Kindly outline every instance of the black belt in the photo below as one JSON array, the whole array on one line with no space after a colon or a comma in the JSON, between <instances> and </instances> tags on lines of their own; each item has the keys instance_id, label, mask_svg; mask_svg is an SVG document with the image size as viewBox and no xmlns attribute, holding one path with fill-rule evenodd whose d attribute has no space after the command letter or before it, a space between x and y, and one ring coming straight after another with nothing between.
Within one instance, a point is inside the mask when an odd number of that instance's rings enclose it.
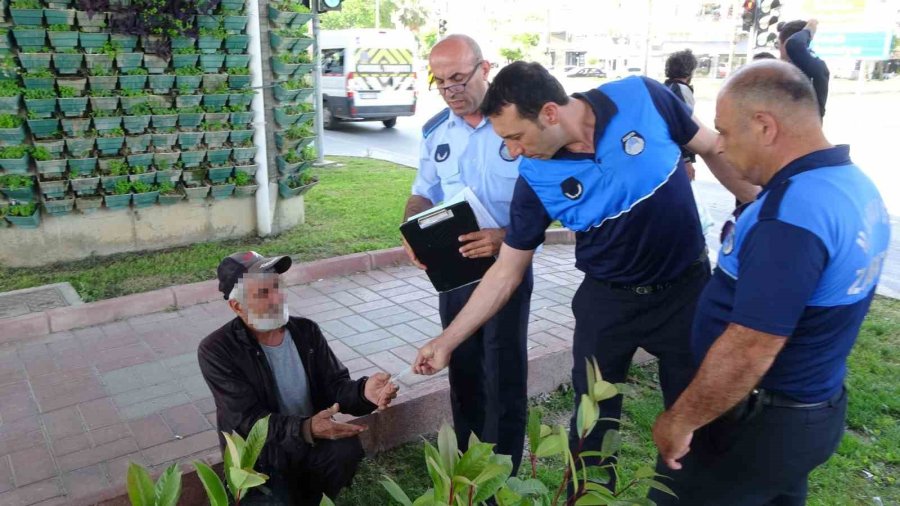
<instances>
[{"instance_id":1,"label":"black belt","mask_svg":"<svg viewBox=\"0 0 900 506\"><path fill-rule=\"evenodd\" d=\"M750 396L755 396L762 405L785 408L802 409L815 409L833 405L837 403L844 394L843 386L839 391L830 398L826 400L814 403L804 403L793 399L778 392L762 389L754 389Z\"/></svg>"},{"instance_id":2,"label":"black belt","mask_svg":"<svg viewBox=\"0 0 900 506\"><path fill-rule=\"evenodd\" d=\"M629 291L638 295L646 295L662 291L681 283L694 275L702 268L708 268L708 263L705 253L702 258L694 262L677 277L669 281L663 283L648 285L630 285L594 280L599 283L613 289Z\"/></svg>"}]
</instances>

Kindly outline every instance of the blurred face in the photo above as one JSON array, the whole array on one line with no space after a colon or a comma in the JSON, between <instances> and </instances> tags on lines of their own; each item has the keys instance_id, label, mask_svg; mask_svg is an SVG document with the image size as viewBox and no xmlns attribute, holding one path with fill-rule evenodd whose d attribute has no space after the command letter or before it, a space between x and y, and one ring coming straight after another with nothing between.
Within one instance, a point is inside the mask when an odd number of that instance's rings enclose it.
<instances>
[{"instance_id":1,"label":"blurred face","mask_svg":"<svg viewBox=\"0 0 900 506\"><path fill-rule=\"evenodd\" d=\"M241 281L244 285L244 303L235 309L249 327L259 331L275 330L285 325L288 319L288 310L285 304L285 296L280 284L280 275L272 273L247 273Z\"/></svg>"},{"instance_id":2,"label":"blurred face","mask_svg":"<svg viewBox=\"0 0 900 506\"><path fill-rule=\"evenodd\" d=\"M489 62L476 60L467 46L459 41L451 40L435 48L430 55L429 62L433 77L429 88L439 93L452 112L462 117L477 113L487 89L487 78L490 68Z\"/></svg>"},{"instance_id":3,"label":"blurred face","mask_svg":"<svg viewBox=\"0 0 900 506\"><path fill-rule=\"evenodd\" d=\"M740 110L727 94L722 94L717 101L715 123L715 127L719 134L717 140L717 151L748 180L756 184L760 184L758 171L760 166L758 156L762 148L757 142L757 135L750 118L746 117L746 111Z\"/></svg>"},{"instance_id":4,"label":"blurred face","mask_svg":"<svg viewBox=\"0 0 900 506\"><path fill-rule=\"evenodd\" d=\"M500 114L491 117L491 123L496 133L503 138L511 156L516 157L523 155L530 158L543 159L549 159L566 144L561 139L561 128L557 122L551 119L559 109L555 104L546 104L536 121L529 120L520 116L515 105L511 104L502 108ZM545 110L552 109L549 113Z\"/></svg>"}]
</instances>

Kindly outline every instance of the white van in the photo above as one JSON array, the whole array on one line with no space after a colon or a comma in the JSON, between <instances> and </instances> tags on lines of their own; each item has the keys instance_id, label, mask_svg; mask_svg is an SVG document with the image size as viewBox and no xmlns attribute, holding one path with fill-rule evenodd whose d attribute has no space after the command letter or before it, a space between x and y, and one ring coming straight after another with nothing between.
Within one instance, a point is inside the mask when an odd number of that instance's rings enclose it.
<instances>
[{"instance_id":1,"label":"white van","mask_svg":"<svg viewBox=\"0 0 900 506\"><path fill-rule=\"evenodd\" d=\"M416 75L414 67L415 39L411 33L395 30L362 29L321 31L319 39L322 56L322 71L323 119L325 129L333 129L342 121L382 121L385 127L390 128L396 124L397 116L414 116L416 104Z\"/></svg>"}]
</instances>

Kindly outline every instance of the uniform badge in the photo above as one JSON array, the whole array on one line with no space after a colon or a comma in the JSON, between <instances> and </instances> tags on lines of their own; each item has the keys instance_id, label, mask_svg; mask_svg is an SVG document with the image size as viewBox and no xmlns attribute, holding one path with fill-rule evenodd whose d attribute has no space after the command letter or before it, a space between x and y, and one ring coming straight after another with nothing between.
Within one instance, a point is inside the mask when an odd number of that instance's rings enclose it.
<instances>
[{"instance_id":1,"label":"uniform badge","mask_svg":"<svg viewBox=\"0 0 900 506\"><path fill-rule=\"evenodd\" d=\"M508 147L504 141L500 144L499 154L502 159L509 162L515 161L517 157L513 157L509 151Z\"/></svg>"},{"instance_id":2,"label":"uniform badge","mask_svg":"<svg viewBox=\"0 0 900 506\"><path fill-rule=\"evenodd\" d=\"M437 146L434 156L434 160L437 162L442 162L448 159L450 155L450 148L449 144L445 143Z\"/></svg>"},{"instance_id":3,"label":"uniform badge","mask_svg":"<svg viewBox=\"0 0 900 506\"><path fill-rule=\"evenodd\" d=\"M735 234L734 227L731 227L731 231L730 229L722 242L721 248L721 252L725 255L729 255L733 251L735 242Z\"/></svg>"},{"instance_id":4,"label":"uniform badge","mask_svg":"<svg viewBox=\"0 0 900 506\"><path fill-rule=\"evenodd\" d=\"M571 200L578 200L583 194L583 187L582 183L573 177L569 177L561 183L562 192L565 197Z\"/></svg>"},{"instance_id":5,"label":"uniform badge","mask_svg":"<svg viewBox=\"0 0 900 506\"><path fill-rule=\"evenodd\" d=\"M622 137L621 141L623 146L623 150L628 154L634 156L638 155L643 152L645 145L645 141L643 137L635 131L632 131Z\"/></svg>"}]
</instances>

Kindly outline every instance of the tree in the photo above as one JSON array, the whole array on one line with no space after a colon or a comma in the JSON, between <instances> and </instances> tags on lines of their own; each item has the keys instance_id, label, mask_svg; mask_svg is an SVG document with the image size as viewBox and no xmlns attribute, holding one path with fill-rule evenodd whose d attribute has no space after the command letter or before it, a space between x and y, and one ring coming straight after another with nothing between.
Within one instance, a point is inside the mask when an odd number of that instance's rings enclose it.
<instances>
[{"instance_id":1,"label":"tree","mask_svg":"<svg viewBox=\"0 0 900 506\"><path fill-rule=\"evenodd\" d=\"M505 58L507 63L515 61L522 60L524 56L523 51L519 48L501 48L499 51L502 57Z\"/></svg>"},{"instance_id":2,"label":"tree","mask_svg":"<svg viewBox=\"0 0 900 506\"><path fill-rule=\"evenodd\" d=\"M424 59L430 54L431 50L438 40L438 33L434 30L428 30L430 31L420 33L420 54Z\"/></svg>"},{"instance_id":3,"label":"tree","mask_svg":"<svg viewBox=\"0 0 900 506\"><path fill-rule=\"evenodd\" d=\"M429 9L421 4L419 0L394 0L391 18L394 27L404 27L417 36L421 28L427 24L430 13Z\"/></svg>"},{"instance_id":4,"label":"tree","mask_svg":"<svg viewBox=\"0 0 900 506\"><path fill-rule=\"evenodd\" d=\"M330 30L356 28L375 28L375 2L371 0L343 0L340 11L329 11L321 16L321 29ZM392 27L391 17L395 7L393 0L382 0L380 4L380 27Z\"/></svg>"}]
</instances>

